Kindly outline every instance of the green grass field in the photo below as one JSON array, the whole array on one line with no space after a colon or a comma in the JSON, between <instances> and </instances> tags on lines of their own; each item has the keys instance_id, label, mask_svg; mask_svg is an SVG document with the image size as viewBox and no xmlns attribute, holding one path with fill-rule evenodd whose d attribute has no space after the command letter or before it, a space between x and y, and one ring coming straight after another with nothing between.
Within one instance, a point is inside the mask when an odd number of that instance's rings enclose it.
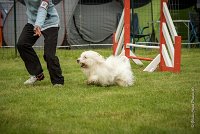
<instances>
[{"instance_id":1,"label":"green grass field","mask_svg":"<svg viewBox=\"0 0 200 134\"><path fill-rule=\"evenodd\" d=\"M28 74L21 59L19 58L13 58L14 49L0 49L0 134L7 134L13 133L20 134L41 134L45 133L52 134L114 134L140 134L145 133L160 134L175 134L200 133L200 79L200 49L182 49L181 73L177 74L166 72L161 72L157 71L153 73L143 72L144 66L138 66L131 62L133 71L136 77L135 85L130 87L125 88L116 86L104 87L89 85L85 83L86 79L76 61L79 56L84 50L58 50L57 54L59 57L65 79L65 85L62 87L53 87L50 82L48 73L45 62L42 58L43 51L38 51L38 53L44 68L45 80L37 83L33 86L24 86L23 83L28 78ZM136 50L137 54L152 57L157 53L155 51L147 50ZM106 57L112 54L111 49L97 49L94 50ZM193 129L191 121L195 121ZM149 63L145 61L145 65Z\"/></svg>"}]
</instances>

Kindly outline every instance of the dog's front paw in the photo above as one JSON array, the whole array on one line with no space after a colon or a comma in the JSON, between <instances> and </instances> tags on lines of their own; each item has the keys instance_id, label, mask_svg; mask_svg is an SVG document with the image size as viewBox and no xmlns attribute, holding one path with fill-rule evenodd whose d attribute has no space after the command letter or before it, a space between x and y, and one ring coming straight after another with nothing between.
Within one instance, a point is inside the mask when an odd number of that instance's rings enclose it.
<instances>
[{"instance_id":1,"label":"dog's front paw","mask_svg":"<svg viewBox=\"0 0 200 134\"><path fill-rule=\"evenodd\" d=\"M94 85L95 83L95 81L87 80L86 84L87 82L87 85Z\"/></svg>"},{"instance_id":2,"label":"dog's front paw","mask_svg":"<svg viewBox=\"0 0 200 134\"><path fill-rule=\"evenodd\" d=\"M87 81L88 86L89 85L93 84L93 85L98 83L98 77L95 75L93 75L89 77Z\"/></svg>"}]
</instances>

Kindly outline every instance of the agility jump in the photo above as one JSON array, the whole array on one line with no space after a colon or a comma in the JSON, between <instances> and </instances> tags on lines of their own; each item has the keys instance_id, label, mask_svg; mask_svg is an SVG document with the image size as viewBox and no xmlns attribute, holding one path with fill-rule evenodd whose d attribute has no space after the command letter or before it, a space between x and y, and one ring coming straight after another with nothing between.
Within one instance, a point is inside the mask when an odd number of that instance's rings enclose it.
<instances>
[{"instance_id":1,"label":"agility jump","mask_svg":"<svg viewBox=\"0 0 200 134\"><path fill-rule=\"evenodd\" d=\"M159 46L153 46L139 45L130 43L130 24L131 20L130 15L131 14L130 9L130 0L124 0L124 9L121 16L117 30L114 34L113 37L113 54L116 55L124 55L129 58L133 60L136 64L140 65L144 65L143 64L140 60L151 61L150 64L142 71L152 72L159 66L159 70L161 71L180 72L181 54L181 36L178 36L173 22L167 6L167 0L161 0L160 17L160 39ZM136 56L136 54L131 51L130 47L150 48L155 49L159 49L159 53L154 59L145 57L142 57Z\"/></svg>"}]
</instances>

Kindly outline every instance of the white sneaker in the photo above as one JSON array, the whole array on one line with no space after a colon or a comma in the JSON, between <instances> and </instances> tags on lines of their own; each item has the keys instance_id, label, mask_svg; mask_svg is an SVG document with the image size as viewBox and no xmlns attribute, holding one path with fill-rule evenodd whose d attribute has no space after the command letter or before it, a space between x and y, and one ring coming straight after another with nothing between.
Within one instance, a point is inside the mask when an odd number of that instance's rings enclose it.
<instances>
[{"instance_id":1,"label":"white sneaker","mask_svg":"<svg viewBox=\"0 0 200 134\"><path fill-rule=\"evenodd\" d=\"M30 76L30 78L24 82L24 85L33 85L37 80L36 76Z\"/></svg>"},{"instance_id":2,"label":"white sneaker","mask_svg":"<svg viewBox=\"0 0 200 134\"><path fill-rule=\"evenodd\" d=\"M63 84L55 84L52 86L57 87L63 87Z\"/></svg>"}]
</instances>

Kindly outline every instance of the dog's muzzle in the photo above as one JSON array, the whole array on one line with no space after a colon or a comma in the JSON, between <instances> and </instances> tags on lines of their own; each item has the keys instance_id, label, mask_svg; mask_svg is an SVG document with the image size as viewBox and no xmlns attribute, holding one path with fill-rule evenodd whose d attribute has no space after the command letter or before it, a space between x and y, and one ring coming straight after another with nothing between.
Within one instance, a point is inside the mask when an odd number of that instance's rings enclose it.
<instances>
[{"instance_id":1,"label":"dog's muzzle","mask_svg":"<svg viewBox=\"0 0 200 134\"><path fill-rule=\"evenodd\" d=\"M81 60L77 59L77 63L81 65L82 68L87 68L87 65L83 63L80 63L80 61Z\"/></svg>"},{"instance_id":2,"label":"dog's muzzle","mask_svg":"<svg viewBox=\"0 0 200 134\"><path fill-rule=\"evenodd\" d=\"M81 67L83 68L87 68L87 65L83 63L81 63Z\"/></svg>"}]
</instances>

